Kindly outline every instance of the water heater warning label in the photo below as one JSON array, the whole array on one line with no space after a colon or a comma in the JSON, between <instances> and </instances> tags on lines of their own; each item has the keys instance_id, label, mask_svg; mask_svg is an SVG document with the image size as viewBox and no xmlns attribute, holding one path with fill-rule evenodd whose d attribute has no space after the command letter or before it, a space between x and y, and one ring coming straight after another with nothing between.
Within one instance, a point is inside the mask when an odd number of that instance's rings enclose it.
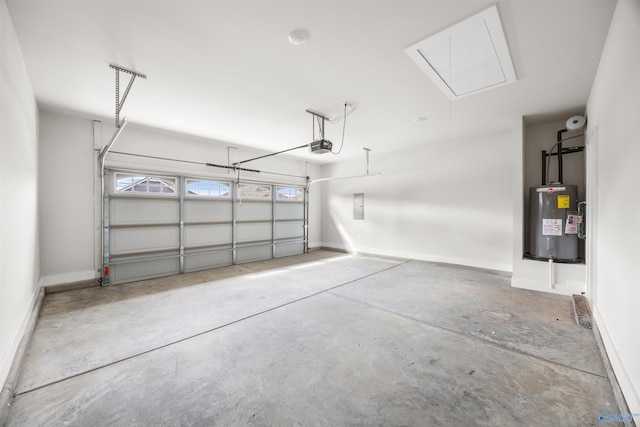
<instances>
[{"instance_id":1,"label":"water heater warning label","mask_svg":"<svg viewBox=\"0 0 640 427\"><path fill-rule=\"evenodd\" d=\"M568 195L558 195L557 198L557 207L560 209L569 209L570 205L570 196Z\"/></svg>"},{"instance_id":2,"label":"water heater warning label","mask_svg":"<svg viewBox=\"0 0 640 427\"><path fill-rule=\"evenodd\" d=\"M549 236L563 236L562 231L563 233L562 226L562 219L543 219L543 224L542 222L543 227L542 234Z\"/></svg>"}]
</instances>

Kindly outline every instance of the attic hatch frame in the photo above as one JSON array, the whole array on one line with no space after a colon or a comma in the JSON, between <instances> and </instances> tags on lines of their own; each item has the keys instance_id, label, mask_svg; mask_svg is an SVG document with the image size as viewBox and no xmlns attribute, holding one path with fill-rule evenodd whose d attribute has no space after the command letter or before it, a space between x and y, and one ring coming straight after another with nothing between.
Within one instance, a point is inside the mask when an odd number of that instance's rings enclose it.
<instances>
[{"instance_id":1,"label":"attic hatch frame","mask_svg":"<svg viewBox=\"0 0 640 427\"><path fill-rule=\"evenodd\" d=\"M499 12L497 3L476 13L405 48L405 52L445 95L457 100L469 96L513 83L517 81L517 77ZM457 45L456 52L468 52L454 57L452 64L451 45L452 39ZM446 39L449 39L449 57L446 57ZM468 51L475 52L474 55L469 55ZM484 69L479 72L479 67ZM480 56L476 55L485 52Z\"/></svg>"},{"instance_id":2,"label":"attic hatch frame","mask_svg":"<svg viewBox=\"0 0 640 427\"><path fill-rule=\"evenodd\" d=\"M107 224L108 218L108 194L105 190L105 159L117 139L120 135L127 123L126 117L120 122L120 114L134 81L136 77L147 79L147 75L113 64L109 64L109 67L115 70L115 123L116 129L109 143L102 147L98 155L98 161L100 170L101 206L101 225L102 229L101 254L102 265L100 282L103 287L109 283L109 225ZM121 100L120 98L120 71L131 75L131 76Z\"/></svg>"}]
</instances>

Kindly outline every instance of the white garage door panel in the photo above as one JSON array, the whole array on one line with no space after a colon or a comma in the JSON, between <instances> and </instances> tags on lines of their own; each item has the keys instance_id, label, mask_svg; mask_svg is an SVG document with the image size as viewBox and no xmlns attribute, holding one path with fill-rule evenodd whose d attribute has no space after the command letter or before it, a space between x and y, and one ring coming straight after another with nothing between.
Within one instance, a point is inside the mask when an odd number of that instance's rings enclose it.
<instances>
[{"instance_id":1,"label":"white garage door panel","mask_svg":"<svg viewBox=\"0 0 640 427\"><path fill-rule=\"evenodd\" d=\"M185 257L185 272L189 272L225 266L232 265L233 261L232 252L230 248L228 251L217 252L201 254L187 254Z\"/></svg>"},{"instance_id":2,"label":"white garage door panel","mask_svg":"<svg viewBox=\"0 0 640 427\"><path fill-rule=\"evenodd\" d=\"M184 222L224 222L232 220L232 206L231 201L214 201L186 200L184 204L185 214Z\"/></svg>"},{"instance_id":3,"label":"white garage door panel","mask_svg":"<svg viewBox=\"0 0 640 427\"><path fill-rule=\"evenodd\" d=\"M237 225L237 242L246 242L266 240L270 240L272 233L272 225L269 221L264 223L242 223Z\"/></svg>"},{"instance_id":4,"label":"white garage door panel","mask_svg":"<svg viewBox=\"0 0 640 427\"><path fill-rule=\"evenodd\" d=\"M301 242L297 242L293 243L282 243L276 244L275 249L275 257L281 257L300 254L304 253L304 244Z\"/></svg>"},{"instance_id":5,"label":"white garage door panel","mask_svg":"<svg viewBox=\"0 0 640 427\"><path fill-rule=\"evenodd\" d=\"M128 263L110 265L110 277L113 284L133 281L178 274L179 272L179 262L177 258L171 258L167 259L145 260Z\"/></svg>"},{"instance_id":6,"label":"white garage door panel","mask_svg":"<svg viewBox=\"0 0 640 427\"><path fill-rule=\"evenodd\" d=\"M304 221L288 221L286 222L277 222L275 226L275 231L276 233L275 238L277 239L281 238L298 237L304 237Z\"/></svg>"},{"instance_id":7,"label":"white garage door panel","mask_svg":"<svg viewBox=\"0 0 640 427\"><path fill-rule=\"evenodd\" d=\"M272 207L271 203L262 203L254 202L250 203L246 202L241 205L237 204L236 210L237 220L242 221L270 220L272 219Z\"/></svg>"},{"instance_id":8,"label":"white garage door panel","mask_svg":"<svg viewBox=\"0 0 640 427\"><path fill-rule=\"evenodd\" d=\"M264 246L259 246L239 248L237 250L237 263L244 263L262 260L271 259L272 257L271 245L266 245Z\"/></svg>"},{"instance_id":9,"label":"white garage door panel","mask_svg":"<svg viewBox=\"0 0 640 427\"><path fill-rule=\"evenodd\" d=\"M110 200L110 207L109 220L111 225L130 225L172 223L179 223L179 201L174 199L162 200L152 199L117 198Z\"/></svg>"},{"instance_id":10,"label":"white garage door panel","mask_svg":"<svg viewBox=\"0 0 640 427\"><path fill-rule=\"evenodd\" d=\"M276 220L302 219L304 218L304 205L297 203L277 203L275 208Z\"/></svg>"},{"instance_id":11,"label":"white garage door panel","mask_svg":"<svg viewBox=\"0 0 640 427\"><path fill-rule=\"evenodd\" d=\"M156 227L144 227L138 228L132 227L111 229L110 238L110 255L114 255L176 249L179 248L179 228L170 226L166 227L158 226Z\"/></svg>"},{"instance_id":12,"label":"white garage door panel","mask_svg":"<svg viewBox=\"0 0 640 427\"><path fill-rule=\"evenodd\" d=\"M212 245L229 244L232 242L232 224L206 224L204 225L186 225L184 228L184 243L185 247L191 247Z\"/></svg>"}]
</instances>

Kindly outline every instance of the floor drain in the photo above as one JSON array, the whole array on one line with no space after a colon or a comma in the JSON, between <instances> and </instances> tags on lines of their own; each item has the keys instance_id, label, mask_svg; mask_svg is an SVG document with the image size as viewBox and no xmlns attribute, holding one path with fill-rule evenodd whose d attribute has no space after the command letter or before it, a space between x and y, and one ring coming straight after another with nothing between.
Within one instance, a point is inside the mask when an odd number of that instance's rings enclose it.
<instances>
[{"instance_id":1,"label":"floor drain","mask_svg":"<svg viewBox=\"0 0 640 427\"><path fill-rule=\"evenodd\" d=\"M588 301L586 297L582 295L573 295L573 305L576 321L578 325L592 330L593 324L592 315L590 307Z\"/></svg>"}]
</instances>

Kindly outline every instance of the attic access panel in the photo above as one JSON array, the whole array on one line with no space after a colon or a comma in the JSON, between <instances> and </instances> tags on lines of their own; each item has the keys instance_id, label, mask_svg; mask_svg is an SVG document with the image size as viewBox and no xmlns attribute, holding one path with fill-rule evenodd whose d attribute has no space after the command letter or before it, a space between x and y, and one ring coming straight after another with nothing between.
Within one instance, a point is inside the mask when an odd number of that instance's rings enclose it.
<instances>
[{"instance_id":1,"label":"attic access panel","mask_svg":"<svg viewBox=\"0 0 640 427\"><path fill-rule=\"evenodd\" d=\"M406 48L405 51L445 94L455 99L512 83L517 81L496 4L471 17Z\"/></svg>"}]
</instances>

